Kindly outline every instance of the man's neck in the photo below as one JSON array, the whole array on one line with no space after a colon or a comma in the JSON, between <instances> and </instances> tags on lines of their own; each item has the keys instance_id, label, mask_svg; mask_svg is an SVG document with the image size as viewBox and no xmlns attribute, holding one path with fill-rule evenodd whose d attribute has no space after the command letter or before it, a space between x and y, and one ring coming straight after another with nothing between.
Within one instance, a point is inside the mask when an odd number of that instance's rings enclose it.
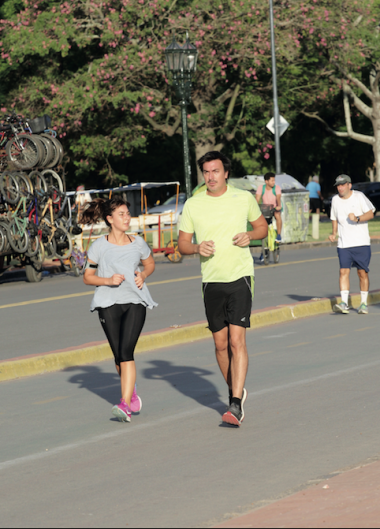
<instances>
[{"instance_id":1,"label":"man's neck","mask_svg":"<svg viewBox=\"0 0 380 529\"><path fill-rule=\"evenodd\" d=\"M228 189L227 184L222 190L215 192L210 192L207 188L207 190L206 194L213 197L219 197L226 193Z\"/></svg>"},{"instance_id":2,"label":"man's neck","mask_svg":"<svg viewBox=\"0 0 380 529\"><path fill-rule=\"evenodd\" d=\"M347 196L343 197L340 196L341 199L346 200L350 198L351 198L351 197L353 193L352 189L349 194Z\"/></svg>"}]
</instances>

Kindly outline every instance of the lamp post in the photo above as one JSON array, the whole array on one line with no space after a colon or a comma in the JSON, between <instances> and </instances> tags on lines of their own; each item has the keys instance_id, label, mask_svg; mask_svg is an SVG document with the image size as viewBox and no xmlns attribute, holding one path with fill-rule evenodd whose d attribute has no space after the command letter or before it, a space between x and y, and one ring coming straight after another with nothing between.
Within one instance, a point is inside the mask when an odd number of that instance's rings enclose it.
<instances>
[{"instance_id":1,"label":"lamp post","mask_svg":"<svg viewBox=\"0 0 380 529\"><path fill-rule=\"evenodd\" d=\"M186 35L186 41L183 46L177 43L174 34L172 43L165 49L166 60L168 69L173 74L173 83L179 103L181 107L182 121L183 152L184 154L184 168L186 191L187 198L191 198L191 170L188 138L187 115L187 108L191 101L191 90L192 86L191 79L193 74L196 70L197 57L198 53L196 47L190 43L188 33Z\"/></svg>"},{"instance_id":2,"label":"lamp post","mask_svg":"<svg viewBox=\"0 0 380 529\"><path fill-rule=\"evenodd\" d=\"M271 44L272 70L273 92L274 120L275 144L276 166L276 174L281 174L281 161L280 138L280 118L278 106L277 85L276 57L275 50L274 18L273 15L273 0L269 0L270 8L270 22Z\"/></svg>"}]
</instances>

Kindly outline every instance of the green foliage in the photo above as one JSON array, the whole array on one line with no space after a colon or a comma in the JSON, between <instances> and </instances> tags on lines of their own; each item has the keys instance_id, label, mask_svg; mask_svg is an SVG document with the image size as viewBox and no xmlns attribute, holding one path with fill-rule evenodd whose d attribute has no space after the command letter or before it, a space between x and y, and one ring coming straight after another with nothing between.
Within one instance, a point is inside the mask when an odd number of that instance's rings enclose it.
<instances>
[{"instance_id":1,"label":"green foliage","mask_svg":"<svg viewBox=\"0 0 380 529\"><path fill-rule=\"evenodd\" d=\"M56 130L67 151L65 161L69 182L99 185L103 182L122 182L141 177L140 171L133 175L134 160L145 161L150 174L144 174L144 180L159 178L149 157L154 152L161 164L160 145L180 145L179 108L172 99L171 81L166 70L164 50L171 42L173 30L181 43L187 30L199 51L198 70L193 81L193 103L189 108L189 133L193 159L200 146L223 148L232 158L235 175L261 173L274 167L273 137L265 127L272 114L272 87L268 0L176 0L32 0L7 0L0 9L0 106L4 112L12 109L31 117L44 114L51 115ZM309 136L308 147L325 136L320 127L311 132L299 116L300 110L321 111L327 115L340 113L338 98L341 88L330 80L342 65L359 77L368 75L368 66L379 59L377 22L380 18L380 0L364 0L354 3L348 0L315 0L301 3L297 0L276 0L275 5L276 37L280 111L292 125L284 138L285 146L305 130ZM327 141L318 158L313 152L288 155L297 149L284 148L283 161L289 173L301 172L297 164L320 165L332 143ZM182 178L181 149L173 148L177 158L172 158L168 147L169 160L164 166L175 179ZM341 141L336 143L343 147L348 143Z\"/></svg>"}]
</instances>

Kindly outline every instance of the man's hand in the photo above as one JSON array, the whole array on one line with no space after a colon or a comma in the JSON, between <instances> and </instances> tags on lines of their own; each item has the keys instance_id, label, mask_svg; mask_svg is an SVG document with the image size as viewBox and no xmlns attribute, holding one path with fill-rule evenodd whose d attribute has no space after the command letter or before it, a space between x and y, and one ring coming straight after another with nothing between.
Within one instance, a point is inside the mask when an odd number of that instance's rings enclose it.
<instances>
[{"instance_id":1,"label":"man's hand","mask_svg":"<svg viewBox=\"0 0 380 529\"><path fill-rule=\"evenodd\" d=\"M115 274L110 278L108 280L108 286L119 286L124 280L125 282L125 276L120 274Z\"/></svg>"},{"instance_id":2,"label":"man's hand","mask_svg":"<svg viewBox=\"0 0 380 529\"><path fill-rule=\"evenodd\" d=\"M140 289L142 289L144 283L146 278L144 273L136 271L135 274L135 282L136 286Z\"/></svg>"},{"instance_id":3,"label":"man's hand","mask_svg":"<svg viewBox=\"0 0 380 529\"><path fill-rule=\"evenodd\" d=\"M328 237L330 241L331 242L335 242L336 236L336 234L332 234Z\"/></svg>"},{"instance_id":4,"label":"man's hand","mask_svg":"<svg viewBox=\"0 0 380 529\"><path fill-rule=\"evenodd\" d=\"M248 246L250 242L250 238L247 232L243 232L238 234L233 237L233 244L236 246L242 247L246 247Z\"/></svg>"},{"instance_id":5,"label":"man's hand","mask_svg":"<svg viewBox=\"0 0 380 529\"><path fill-rule=\"evenodd\" d=\"M351 220L351 221L356 223L357 222L357 218L355 214L354 213L350 213L348 216L349 220Z\"/></svg>"},{"instance_id":6,"label":"man's hand","mask_svg":"<svg viewBox=\"0 0 380 529\"><path fill-rule=\"evenodd\" d=\"M215 245L213 241L203 241L199 246L199 254L204 257L208 257L212 256L215 252Z\"/></svg>"}]
</instances>

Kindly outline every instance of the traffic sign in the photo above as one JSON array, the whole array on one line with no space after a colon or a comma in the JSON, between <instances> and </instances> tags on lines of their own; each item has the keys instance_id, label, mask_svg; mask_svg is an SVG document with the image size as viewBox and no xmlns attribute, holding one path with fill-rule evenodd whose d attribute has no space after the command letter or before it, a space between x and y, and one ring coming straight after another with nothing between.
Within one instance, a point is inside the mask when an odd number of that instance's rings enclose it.
<instances>
[{"instance_id":1,"label":"traffic sign","mask_svg":"<svg viewBox=\"0 0 380 529\"><path fill-rule=\"evenodd\" d=\"M289 126L289 123L281 116L280 116L279 130L280 136L282 136ZM274 119L272 116L272 119L268 122L267 127L272 133L273 134L275 134L274 125Z\"/></svg>"}]
</instances>

